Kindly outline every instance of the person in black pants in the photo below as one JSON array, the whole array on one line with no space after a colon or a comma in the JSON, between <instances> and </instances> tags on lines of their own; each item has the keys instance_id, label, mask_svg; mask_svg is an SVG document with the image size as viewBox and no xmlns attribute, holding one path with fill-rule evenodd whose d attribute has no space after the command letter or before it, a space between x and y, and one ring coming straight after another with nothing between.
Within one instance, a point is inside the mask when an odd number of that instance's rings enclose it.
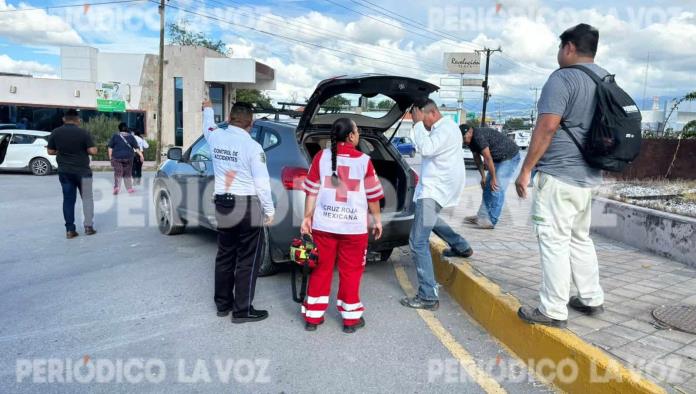
<instances>
[{"instance_id":1,"label":"person in black pants","mask_svg":"<svg viewBox=\"0 0 696 394\"><path fill-rule=\"evenodd\" d=\"M63 119L64 125L54 130L48 139L47 150L48 155L57 155L58 173L63 195L63 212L66 230L66 238L71 239L79 235L76 231L74 209L78 190L82 200L84 219L84 228L86 236L96 234L93 224L93 214L94 210L92 188L92 173L90 167L90 155L97 155L97 149L89 132L79 127L80 120L78 111L70 109L65 112Z\"/></svg>"},{"instance_id":2,"label":"person in black pants","mask_svg":"<svg viewBox=\"0 0 696 394\"><path fill-rule=\"evenodd\" d=\"M131 128L130 132L133 136L138 144L138 145L143 156L135 154L133 161L132 174L134 185L140 185L142 180L142 169L144 161L144 150L149 148L149 144L147 142L142 136L142 132L134 132Z\"/></svg>"},{"instance_id":3,"label":"person in black pants","mask_svg":"<svg viewBox=\"0 0 696 394\"><path fill-rule=\"evenodd\" d=\"M272 223L275 210L273 204L265 154L260 144L249 135L253 120L253 109L249 104L235 103L230 112L229 124L217 126L214 121L214 114L211 102L206 100L203 104L203 134L209 146L215 177L215 204L218 233L218 251L215 263L215 291L214 298L218 316L223 317L232 312L232 323L240 323L260 321L268 317L268 311L256 310L253 306L256 282L262 261L262 251L264 247L264 225L268 227Z\"/></svg>"}]
</instances>

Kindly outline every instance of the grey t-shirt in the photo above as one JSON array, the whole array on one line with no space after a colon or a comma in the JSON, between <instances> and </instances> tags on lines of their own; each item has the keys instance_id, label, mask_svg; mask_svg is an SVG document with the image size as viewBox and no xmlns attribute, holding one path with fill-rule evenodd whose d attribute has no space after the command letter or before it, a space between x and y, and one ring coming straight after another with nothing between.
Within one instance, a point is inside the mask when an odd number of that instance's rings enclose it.
<instances>
[{"instance_id":1,"label":"grey t-shirt","mask_svg":"<svg viewBox=\"0 0 696 394\"><path fill-rule=\"evenodd\" d=\"M581 70L565 68L557 70L551 74L543 88L538 103L538 114L553 114L561 116L568 128L580 142L584 141L591 123L596 104L595 92L596 86L593 80ZM560 128L554 136L548 149L537 164L537 170L551 175L568 184L583 187L592 187L602 183L601 171L590 167L584 159L579 149L565 131ZM583 64L601 77L606 76L609 72L594 64Z\"/></svg>"}]
</instances>

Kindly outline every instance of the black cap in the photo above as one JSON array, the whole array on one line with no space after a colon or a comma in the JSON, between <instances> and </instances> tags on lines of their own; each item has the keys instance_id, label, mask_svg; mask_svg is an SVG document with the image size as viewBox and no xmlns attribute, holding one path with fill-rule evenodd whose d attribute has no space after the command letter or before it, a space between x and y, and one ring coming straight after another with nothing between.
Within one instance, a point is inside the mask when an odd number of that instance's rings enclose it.
<instances>
[{"instance_id":1,"label":"black cap","mask_svg":"<svg viewBox=\"0 0 696 394\"><path fill-rule=\"evenodd\" d=\"M79 113L77 109L70 108L72 109L68 109L64 112L64 116L67 117L79 117Z\"/></svg>"}]
</instances>

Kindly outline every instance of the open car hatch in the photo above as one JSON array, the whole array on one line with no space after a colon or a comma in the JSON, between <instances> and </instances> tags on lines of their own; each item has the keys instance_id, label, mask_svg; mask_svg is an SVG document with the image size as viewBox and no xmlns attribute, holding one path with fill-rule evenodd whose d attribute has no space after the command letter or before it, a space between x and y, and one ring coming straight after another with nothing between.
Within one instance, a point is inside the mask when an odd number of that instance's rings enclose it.
<instances>
[{"instance_id":1,"label":"open car hatch","mask_svg":"<svg viewBox=\"0 0 696 394\"><path fill-rule=\"evenodd\" d=\"M325 80L319 83L306 105L298 125L297 132L298 139L301 140L306 130L330 128L334 121L339 118L346 117L352 119L361 130L377 132L383 132L388 130L400 119L414 102L428 98L431 93L438 90L438 86L421 80L405 77L374 74L366 74L353 76L343 76ZM381 106L377 108L378 103L373 102L368 106L368 100L376 98L381 98ZM335 101L336 96L341 100Z\"/></svg>"}]
</instances>

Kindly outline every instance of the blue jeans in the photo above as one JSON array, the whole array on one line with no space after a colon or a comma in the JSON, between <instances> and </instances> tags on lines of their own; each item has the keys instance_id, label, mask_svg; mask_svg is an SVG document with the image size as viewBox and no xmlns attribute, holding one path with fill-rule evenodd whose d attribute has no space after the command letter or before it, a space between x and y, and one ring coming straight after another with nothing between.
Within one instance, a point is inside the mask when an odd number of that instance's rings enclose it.
<instances>
[{"instance_id":1,"label":"blue jeans","mask_svg":"<svg viewBox=\"0 0 696 394\"><path fill-rule=\"evenodd\" d=\"M489 221L495 226L499 220L504 204L506 190L513 178L515 174L521 158L519 153L511 159L494 164L497 179L498 191L493 191L490 184L491 180L490 172L488 172L485 186L483 192L483 205L488 214Z\"/></svg>"},{"instance_id":2,"label":"blue jeans","mask_svg":"<svg viewBox=\"0 0 696 394\"><path fill-rule=\"evenodd\" d=\"M462 253L470 248L469 243L438 216L442 208L434 199L425 198L417 200L414 220L409 237L409 245L416 266L419 284L418 295L421 299L431 301L438 300L437 283L435 279L429 241L430 233L434 233L448 243L451 248Z\"/></svg>"},{"instance_id":3,"label":"blue jeans","mask_svg":"<svg viewBox=\"0 0 696 394\"><path fill-rule=\"evenodd\" d=\"M58 177L61 185L63 196L63 212L65 223L66 231L75 231L76 227L74 223L75 219L75 205L78 191L81 197L84 217L84 226L92 226L94 211L92 185L92 175L83 175L59 172Z\"/></svg>"}]
</instances>

